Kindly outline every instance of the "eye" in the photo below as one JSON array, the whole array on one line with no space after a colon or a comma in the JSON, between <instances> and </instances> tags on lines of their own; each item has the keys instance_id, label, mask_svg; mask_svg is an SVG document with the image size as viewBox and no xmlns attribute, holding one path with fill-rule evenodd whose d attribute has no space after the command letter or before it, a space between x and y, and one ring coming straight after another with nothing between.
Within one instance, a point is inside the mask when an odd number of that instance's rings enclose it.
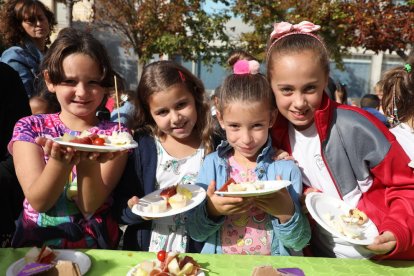
<instances>
[{"instance_id":1,"label":"eye","mask_svg":"<svg viewBox=\"0 0 414 276\"><path fill-rule=\"evenodd\" d=\"M317 87L315 86L317 85L310 85L306 87L305 90L306 93L311 93L315 92Z\"/></svg>"},{"instance_id":2,"label":"eye","mask_svg":"<svg viewBox=\"0 0 414 276\"><path fill-rule=\"evenodd\" d=\"M164 109L162 109L157 111L156 110L155 115L164 117L165 116L168 114L168 110Z\"/></svg>"},{"instance_id":3,"label":"eye","mask_svg":"<svg viewBox=\"0 0 414 276\"><path fill-rule=\"evenodd\" d=\"M239 125L237 124L232 124L234 123L230 124L229 123L228 127L234 130L239 128Z\"/></svg>"},{"instance_id":4,"label":"eye","mask_svg":"<svg viewBox=\"0 0 414 276\"><path fill-rule=\"evenodd\" d=\"M289 87L282 87L278 90L280 90L282 94L288 94L293 92L293 89Z\"/></svg>"},{"instance_id":5,"label":"eye","mask_svg":"<svg viewBox=\"0 0 414 276\"><path fill-rule=\"evenodd\" d=\"M96 80L92 80L88 82L90 85L94 85L101 86L101 85L100 81Z\"/></svg>"},{"instance_id":6,"label":"eye","mask_svg":"<svg viewBox=\"0 0 414 276\"><path fill-rule=\"evenodd\" d=\"M63 80L62 80L60 84L63 85L70 86L74 86L78 83L74 80L72 79L65 79Z\"/></svg>"},{"instance_id":7,"label":"eye","mask_svg":"<svg viewBox=\"0 0 414 276\"><path fill-rule=\"evenodd\" d=\"M182 101L184 102L179 102L176 106L177 109L182 109L186 107L188 103L186 102L188 101Z\"/></svg>"},{"instance_id":8,"label":"eye","mask_svg":"<svg viewBox=\"0 0 414 276\"><path fill-rule=\"evenodd\" d=\"M264 125L261 123L257 123L252 126L254 129L261 129Z\"/></svg>"}]
</instances>

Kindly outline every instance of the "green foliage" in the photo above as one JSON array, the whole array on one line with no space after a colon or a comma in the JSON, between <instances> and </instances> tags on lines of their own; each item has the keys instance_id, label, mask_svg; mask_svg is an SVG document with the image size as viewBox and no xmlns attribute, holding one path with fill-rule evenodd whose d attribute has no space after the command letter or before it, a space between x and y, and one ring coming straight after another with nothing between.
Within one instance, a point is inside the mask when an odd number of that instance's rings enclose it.
<instances>
[{"instance_id":1,"label":"green foliage","mask_svg":"<svg viewBox=\"0 0 414 276\"><path fill-rule=\"evenodd\" d=\"M125 46L132 47L142 63L146 63L156 54L180 55L186 60L200 60L207 64L222 56L229 44L229 39L225 31L225 24L231 17L223 12L219 13L208 14L202 7L205 1L195 0L179 0L175 1L155 0L99 0L95 4L96 22L101 27L108 27L125 37Z\"/></svg>"}]
</instances>

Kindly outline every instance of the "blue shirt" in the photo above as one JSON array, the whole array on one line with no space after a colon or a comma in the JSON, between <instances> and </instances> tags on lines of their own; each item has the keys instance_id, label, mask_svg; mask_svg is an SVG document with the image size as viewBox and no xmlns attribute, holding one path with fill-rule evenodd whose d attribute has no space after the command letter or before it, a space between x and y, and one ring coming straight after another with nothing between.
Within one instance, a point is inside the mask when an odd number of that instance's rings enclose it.
<instances>
[{"instance_id":1,"label":"blue shirt","mask_svg":"<svg viewBox=\"0 0 414 276\"><path fill-rule=\"evenodd\" d=\"M371 107L363 107L362 109L366 110L367 111L373 115L381 121L384 125L388 127L390 126L388 122L387 117L376 109Z\"/></svg>"},{"instance_id":2,"label":"blue shirt","mask_svg":"<svg viewBox=\"0 0 414 276\"><path fill-rule=\"evenodd\" d=\"M4 51L1 57L1 61L7 64L17 71L24 85L28 97L35 95L39 91L36 91L34 83L39 73L39 67L41 62L43 58L43 55L39 49L35 45L31 40L25 40L23 46L13 46L9 48Z\"/></svg>"}]
</instances>

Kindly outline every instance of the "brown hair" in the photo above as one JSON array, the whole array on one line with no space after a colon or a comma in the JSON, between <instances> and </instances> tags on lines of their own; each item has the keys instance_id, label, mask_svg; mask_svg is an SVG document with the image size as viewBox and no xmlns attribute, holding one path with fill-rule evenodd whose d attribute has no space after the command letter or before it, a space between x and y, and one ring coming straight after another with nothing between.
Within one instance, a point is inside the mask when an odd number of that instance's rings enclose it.
<instances>
[{"instance_id":1,"label":"brown hair","mask_svg":"<svg viewBox=\"0 0 414 276\"><path fill-rule=\"evenodd\" d=\"M325 45L323 41L320 37L316 38L308 34L295 33L293 34L287 35L281 38L274 44L275 38L270 39L267 44L267 76L269 81L270 81L272 70L273 72L273 60L276 60L282 55L294 53L300 53L306 51L313 51L315 59L317 59L319 63L325 72L328 77L330 69L329 64L329 55Z\"/></svg>"},{"instance_id":2,"label":"brown hair","mask_svg":"<svg viewBox=\"0 0 414 276\"><path fill-rule=\"evenodd\" d=\"M232 70L233 65L239 60L256 60L256 58L254 56L243 50L235 50L231 52L229 58L227 59L227 63L231 68Z\"/></svg>"},{"instance_id":3,"label":"brown hair","mask_svg":"<svg viewBox=\"0 0 414 276\"><path fill-rule=\"evenodd\" d=\"M236 101L251 102L265 102L269 103L269 110L273 112L276 108L274 96L268 81L261 73L253 74L248 74L232 74L226 77L220 88L220 91L218 97L217 110L222 113L228 104ZM229 65L233 66L238 60L256 60L253 56L247 53L243 52L243 55L238 54L230 56L229 60Z\"/></svg>"},{"instance_id":4,"label":"brown hair","mask_svg":"<svg viewBox=\"0 0 414 276\"><path fill-rule=\"evenodd\" d=\"M158 128L150 113L149 102L150 96L156 93L167 90L174 85L183 85L191 93L194 98L197 112L197 121L194 127L205 149L206 154L213 150L212 132L210 110L203 83L186 68L172 61L157 61L146 66L143 71L138 87L135 101L136 111L134 123L134 128L138 131L144 131L157 136L162 137L163 133Z\"/></svg>"},{"instance_id":5,"label":"brown hair","mask_svg":"<svg viewBox=\"0 0 414 276\"><path fill-rule=\"evenodd\" d=\"M382 106L385 115L396 119L395 123L402 122L406 122L414 117L414 56L413 54L407 61L405 66L402 66L398 66L385 72L382 78L382 87L383 91ZM406 66L412 68L409 71Z\"/></svg>"},{"instance_id":6,"label":"brown hair","mask_svg":"<svg viewBox=\"0 0 414 276\"><path fill-rule=\"evenodd\" d=\"M49 80L52 84L59 84L64 80L65 76L63 66L63 62L65 58L72 54L83 54L88 56L94 60L98 66L102 75L100 82L100 85L105 88L114 87L114 72L108 55L104 46L95 38L91 34L84 31L71 28L64 28L59 33L57 38L52 44L46 54L41 64L41 72L47 72ZM108 93L106 93L101 104L97 109L98 110L103 108L108 98ZM55 98L57 96L53 94Z\"/></svg>"},{"instance_id":7,"label":"brown hair","mask_svg":"<svg viewBox=\"0 0 414 276\"><path fill-rule=\"evenodd\" d=\"M100 85L108 88L114 86L114 80L113 78L114 74L109 57L104 46L88 32L71 28L64 28L59 33L57 38L52 44L44 57L41 67L42 71L47 71L51 82L54 84L58 84L62 82L65 76L63 68L63 60L68 56L72 54L83 54L92 58L97 64L102 74Z\"/></svg>"},{"instance_id":8,"label":"brown hair","mask_svg":"<svg viewBox=\"0 0 414 276\"><path fill-rule=\"evenodd\" d=\"M53 30L55 25L57 24L55 18L54 14L41 2L37 0L11 0L3 4L0 12L0 16L2 19L0 22L0 30L4 43L9 46L16 45L22 45L24 38L28 36L22 26L22 22L26 20L30 22L34 22L38 19L36 14L39 9L44 13L48 21L49 25L49 36ZM48 37L45 44L50 44L50 38Z\"/></svg>"}]
</instances>

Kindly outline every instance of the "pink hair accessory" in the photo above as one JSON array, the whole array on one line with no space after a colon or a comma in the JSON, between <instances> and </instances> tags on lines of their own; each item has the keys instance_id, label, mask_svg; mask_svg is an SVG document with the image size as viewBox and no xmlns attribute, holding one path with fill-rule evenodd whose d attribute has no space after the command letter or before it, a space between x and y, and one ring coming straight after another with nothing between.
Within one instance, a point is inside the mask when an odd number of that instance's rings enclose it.
<instances>
[{"instance_id":1,"label":"pink hair accessory","mask_svg":"<svg viewBox=\"0 0 414 276\"><path fill-rule=\"evenodd\" d=\"M291 33L311 33L320 29L320 25L316 25L308 21L303 21L298 24L293 25L293 24L286 22L275 23L274 25L274 29L271 34L271 38L273 38L277 39L286 34Z\"/></svg>"},{"instance_id":2,"label":"pink hair accessory","mask_svg":"<svg viewBox=\"0 0 414 276\"><path fill-rule=\"evenodd\" d=\"M303 21L293 25L293 24L286 22L274 23L274 29L270 36L273 39L275 39L269 47L267 54L267 60L271 51L270 51L272 47L276 44L276 42L285 37L290 35L297 34L303 34L311 36L321 42L324 47L325 47L324 43L322 42L318 36L312 33L320 29L321 27L320 25L316 25L308 21Z\"/></svg>"},{"instance_id":3,"label":"pink hair accessory","mask_svg":"<svg viewBox=\"0 0 414 276\"><path fill-rule=\"evenodd\" d=\"M236 74L258 74L259 72L260 65L258 61L254 60L249 60L251 61L245 60L239 60L234 64L233 69L233 73Z\"/></svg>"}]
</instances>

